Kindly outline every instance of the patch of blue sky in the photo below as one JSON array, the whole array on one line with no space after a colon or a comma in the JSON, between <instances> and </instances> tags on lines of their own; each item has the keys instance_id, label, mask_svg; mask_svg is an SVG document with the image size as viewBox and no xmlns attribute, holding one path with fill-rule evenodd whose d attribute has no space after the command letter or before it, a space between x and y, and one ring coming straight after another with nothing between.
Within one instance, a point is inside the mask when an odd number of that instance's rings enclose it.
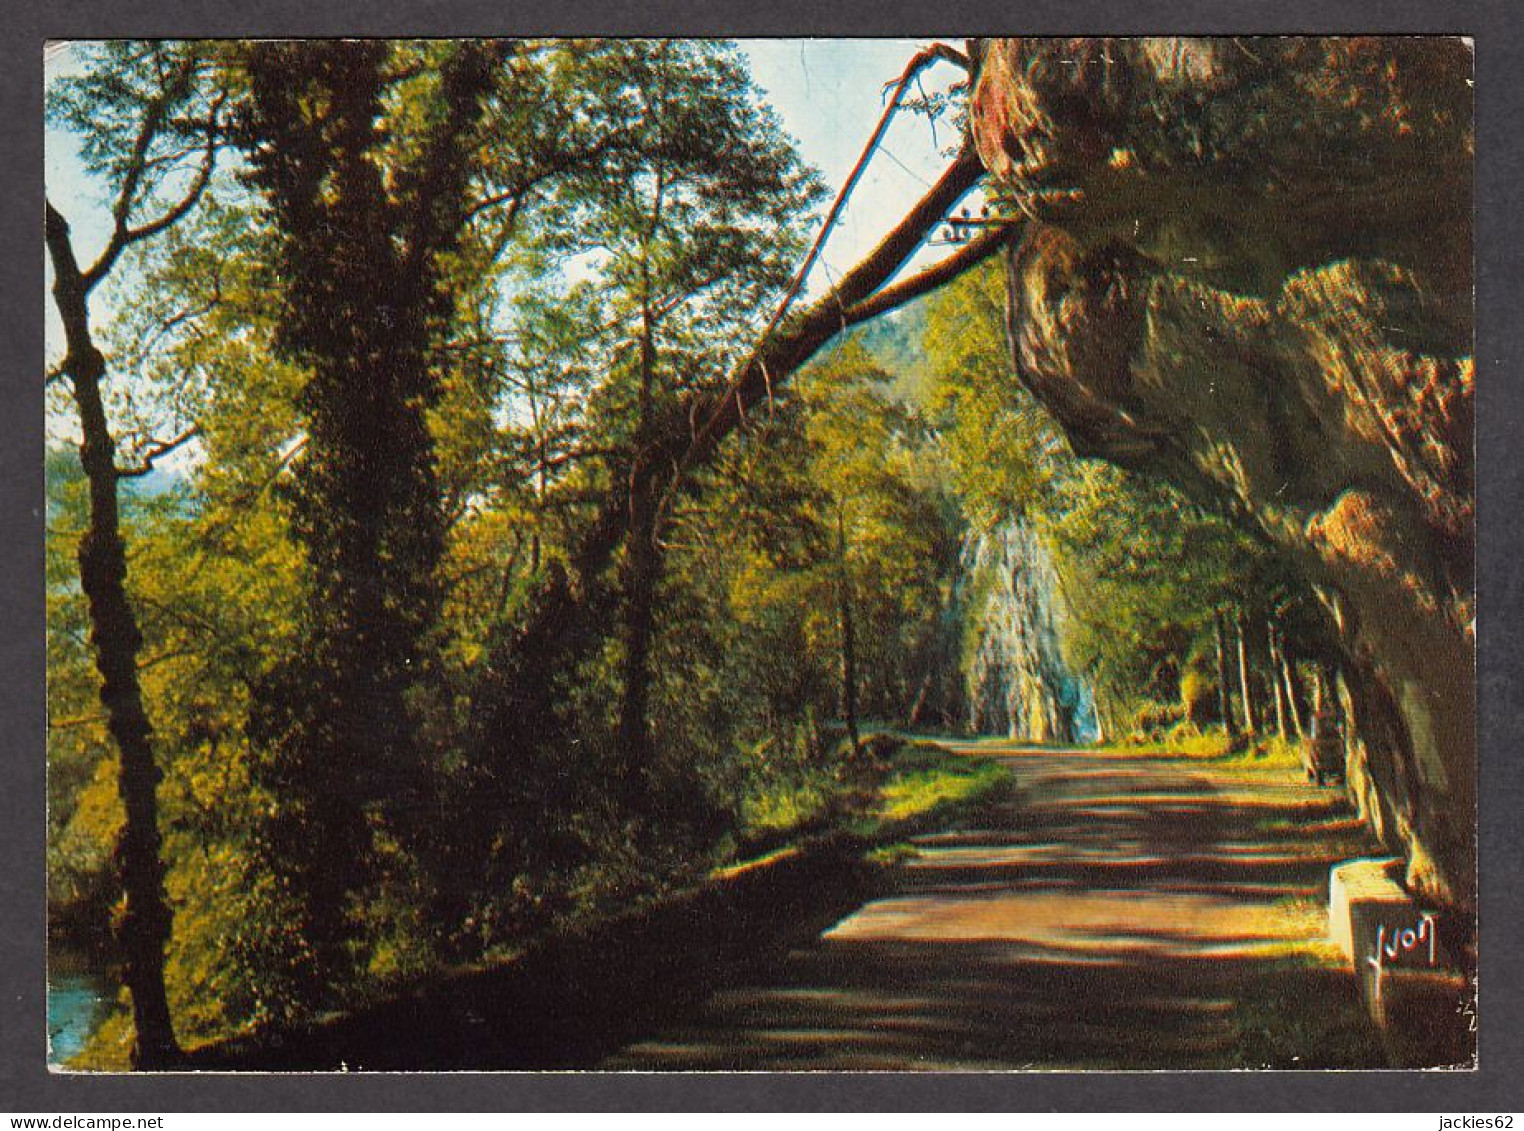
<instances>
[{"instance_id":1,"label":"patch of blue sky","mask_svg":"<svg viewBox=\"0 0 1524 1131\"><path fill-rule=\"evenodd\" d=\"M857 160L883 110L889 84L895 81L925 41L902 39L793 39L738 40L762 95L797 144L802 160L820 171L833 197ZM804 299L817 298L870 251L949 165L946 150L954 140L951 122L935 127L923 116L902 111L890 126L877 153L863 175L804 290ZM81 262L90 263L107 242L111 229L110 205L105 187L84 168L76 136L49 124L45 136L45 180L48 196L69 222ZM79 72L80 54L68 44L49 44L45 52L46 82ZM924 72L918 93L941 94L963 77L954 66L941 61ZM49 361L62 354L62 329L49 302L46 329ZM111 317L111 283L92 296L97 318ZM905 270L922 268L939 254L934 247L922 247ZM822 221L831 201L820 203L815 222Z\"/></svg>"}]
</instances>

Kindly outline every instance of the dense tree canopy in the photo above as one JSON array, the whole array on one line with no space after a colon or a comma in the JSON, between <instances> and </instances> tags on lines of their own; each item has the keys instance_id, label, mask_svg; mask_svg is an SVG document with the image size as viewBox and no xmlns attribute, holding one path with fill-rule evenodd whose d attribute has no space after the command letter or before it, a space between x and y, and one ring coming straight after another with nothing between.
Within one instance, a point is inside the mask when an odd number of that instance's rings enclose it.
<instances>
[{"instance_id":1,"label":"dense tree canopy","mask_svg":"<svg viewBox=\"0 0 1524 1131\"><path fill-rule=\"evenodd\" d=\"M868 734L881 728L966 725L967 640L989 630L969 547L1014 523L1028 523L1051 555L1066 661L1113 714L1223 721L1174 707L1193 671L1226 698L1222 667L1203 662L1228 616L1249 648L1236 694L1298 714L1319 633L1312 602L1232 523L1112 468L1077 459L1010 372L998 275L975 267L1020 233L995 227L919 276L898 273L980 175L967 147L875 251L816 302L778 318L824 191L755 89L735 48L706 40L102 44L50 92L50 111L112 198L112 241L97 264L75 264L67 223L50 209L48 234L68 350L48 380L49 908L59 937L117 956L135 1013L107 1024L92 1054L105 1061L136 1036L140 1063L203 1041L355 1004L444 964L510 954L532 937L686 883L816 811L873 763ZM112 316L92 313L85 300L109 275Z\"/></svg>"}]
</instances>

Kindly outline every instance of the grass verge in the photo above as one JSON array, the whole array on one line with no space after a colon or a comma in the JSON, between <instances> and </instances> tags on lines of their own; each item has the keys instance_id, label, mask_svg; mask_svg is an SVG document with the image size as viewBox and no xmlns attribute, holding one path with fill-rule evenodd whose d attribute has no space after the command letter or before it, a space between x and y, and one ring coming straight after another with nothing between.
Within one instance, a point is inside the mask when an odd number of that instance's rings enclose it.
<instances>
[{"instance_id":1,"label":"grass verge","mask_svg":"<svg viewBox=\"0 0 1524 1131\"><path fill-rule=\"evenodd\" d=\"M1314 946L1266 959L1257 969L1254 977L1245 978L1233 1017L1237 1063L1243 1067L1286 1069L1378 1069L1390 1067L1378 1037L1366 1015L1354 978Z\"/></svg>"},{"instance_id":2,"label":"grass verge","mask_svg":"<svg viewBox=\"0 0 1524 1131\"><path fill-rule=\"evenodd\" d=\"M1302 764L1301 744L1297 741L1285 739L1277 735L1262 735L1246 741L1242 736L1233 741L1221 730L1200 731L1183 726L1176 729L1168 738L1136 744L1128 744L1108 748L1122 754L1159 755L1194 759L1226 767L1275 771L1299 771Z\"/></svg>"},{"instance_id":3,"label":"grass verge","mask_svg":"<svg viewBox=\"0 0 1524 1131\"><path fill-rule=\"evenodd\" d=\"M864 743L864 756L853 771L840 777L824 774L784 784L748 803L748 828L744 831L735 860L715 872L725 874L772 857L809 838L844 830L871 844L870 860L885 864L915 852L903 841L922 831L971 816L1006 796L1012 781L1008 770L995 760L974 754L958 754L935 742L879 733Z\"/></svg>"},{"instance_id":4,"label":"grass verge","mask_svg":"<svg viewBox=\"0 0 1524 1131\"><path fill-rule=\"evenodd\" d=\"M854 823L853 830L877 842L900 838L939 824L967 818L1006 796L1012 781L1009 770L994 760L974 755L956 754L937 744L914 742L897 746L889 760L888 770L866 810Z\"/></svg>"}]
</instances>

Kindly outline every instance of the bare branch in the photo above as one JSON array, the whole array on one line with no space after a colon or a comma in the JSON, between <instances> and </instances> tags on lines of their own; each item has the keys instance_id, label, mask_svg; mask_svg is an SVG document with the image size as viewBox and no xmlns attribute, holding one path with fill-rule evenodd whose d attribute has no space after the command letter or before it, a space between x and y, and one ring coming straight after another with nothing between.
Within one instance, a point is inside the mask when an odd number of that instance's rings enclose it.
<instances>
[{"instance_id":1,"label":"bare branch","mask_svg":"<svg viewBox=\"0 0 1524 1131\"><path fill-rule=\"evenodd\" d=\"M193 648L186 647L171 650L154 656L140 659L137 664L139 672L147 670L167 661L200 654Z\"/></svg>"},{"instance_id":2,"label":"bare branch","mask_svg":"<svg viewBox=\"0 0 1524 1131\"><path fill-rule=\"evenodd\" d=\"M197 202L207 187L214 169L219 131L219 112L225 97L225 92L215 100L209 114L207 124L207 135L202 161L193 183L181 200L157 219L147 224L127 230L126 239L129 244L152 236L178 222Z\"/></svg>"},{"instance_id":3,"label":"bare branch","mask_svg":"<svg viewBox=\"0 0 1524 1131\"><path fill-rule=\"evenodd\" d=\"M893 93L861 154L845 180L799 270L761 336L763 344L785 317L793 301L802 290L812 268L835 226L873 154L878 148L912 81L939 57L934 49L926 49L912 58L898 80L885 87L893 87ZM963 65L968 65L965 57Z\"/></svg>"},{"instance_id":4,"label":"bare branch","mask_svg":"<svg viewBox=\"0 0 1524 1131\"><path fill-rule=\"evenodd\" d=\"M848 325L855 325L897 308L947 283L996 253L1013 239L1018 229L1013 225L992 228L931 267L908 279L879 291L844 312L843 319Z\"/></svg>"},{"instance_id":5,"label":"bare branch","mask_svg":"<svg viewBox=\"0 0 1524 1131\"><path fill-rule=\"evenodd\" d=\"M973 69L972 62L965 53L945 43L936 42L923 49L912 61L913 66L918 63L917 72L933 61L940 60L948 62L971 74Z\"/></svg>"},{"instance_id":6,"label":"bare branch","mask_svg":"<svg viewBox=\"0 0 1524 1131\"><path fill-rule=\"evenodd\" d=\"M108 274L123 251L130 245L158 234L179 221L192 209L209 184L215 163L219 130L219 115L226 93L222 91L212 105L205 122L206 137L203 160L192 184L180 201L155 220L137 227L129 226L130 214L147 165L147 153L163 125L166 95L151 101L145 112L143 122L134 144L124 180L112 210L114 225L112 234L105 249L83 277L86 291L90 291ZM186 63L184 67L188 69L194 64Z\"/></svg>"},{"instance_id":7,"label":"bare branch","mask_svg":"<svg viewBox=\"0 0 1524 1131\"><path fill-rule=\"evenodd\" d=\"M466 213L468 219L502 204L509 203L508 222L510 226L522 206L525 190L519 186L512 189L490 195L468 206Z\"/></svg>"},{"instance_id":8,"label":"bare branch","mask_svg":"<svg viewBox=\"0 0 1524 1131\"><path fill-rule=\"evenodd\" d=\"M136 478L145 476L153 472L155 461L177 450L201 434L200 424L193 426L171 440L158 442L150 446L141 457L141 463L134 468L118 468L116 474L118 478Z\"/></svg>"},{"instance_id":9,"label":"bare branch","mask_svg":"<svg viewBox=\"0 0 1524 1131\"><path fill-rule=\"evenodd\" d=\"M185 307L166 319L160 321L146 341L134 351L137 358L146 358L151 354L159 342L180 325L208 314L215 310L221 301L220 272L214 272L212 297L202 303Z\"/></svg>"},{"instance_id":10,"label":"bare branch","mask_svg":"<svg viewBox=\"0 0 1524 1131\"><path fill-rule=\"evenodd\" d=\"M588 459L613 459L630 455L627 447L590 447L570 450L535 462L519 470L522 477L555 470L567 465Z\"/></svg>"}]
</instances>

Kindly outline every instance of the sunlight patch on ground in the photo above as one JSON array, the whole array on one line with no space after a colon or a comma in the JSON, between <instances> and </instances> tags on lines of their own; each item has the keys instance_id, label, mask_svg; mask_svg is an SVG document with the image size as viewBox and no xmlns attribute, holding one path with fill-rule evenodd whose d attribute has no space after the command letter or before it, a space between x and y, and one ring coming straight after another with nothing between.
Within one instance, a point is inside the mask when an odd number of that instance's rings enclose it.
<instances>
[{"instance_id":1,"label":"sunlight patch on ground","mask_svg":"<svg viewBox=\"0 0 1524 1131\"><path fill-rule=\"evenodd\" d=\"M649 1042L612 1063L620 1067L763 1067L783 1069L978 1069L1378 1067L1384 1063L1341 957L1328 939L1324 898L1328 861L1360 838L1340 796L1272 775L1174 758L1094 758L1091 754L1020 751L1002 760L1015 777L1015 791L970 827L949 826L913 839L915 854L893 867L894 891L863 906L790 956L778 980L716 997L706 1011L710 1044L696 1049L698 1030L689 1026L673 1033L674 1047Z\"/></svg>"}]
</instances>

